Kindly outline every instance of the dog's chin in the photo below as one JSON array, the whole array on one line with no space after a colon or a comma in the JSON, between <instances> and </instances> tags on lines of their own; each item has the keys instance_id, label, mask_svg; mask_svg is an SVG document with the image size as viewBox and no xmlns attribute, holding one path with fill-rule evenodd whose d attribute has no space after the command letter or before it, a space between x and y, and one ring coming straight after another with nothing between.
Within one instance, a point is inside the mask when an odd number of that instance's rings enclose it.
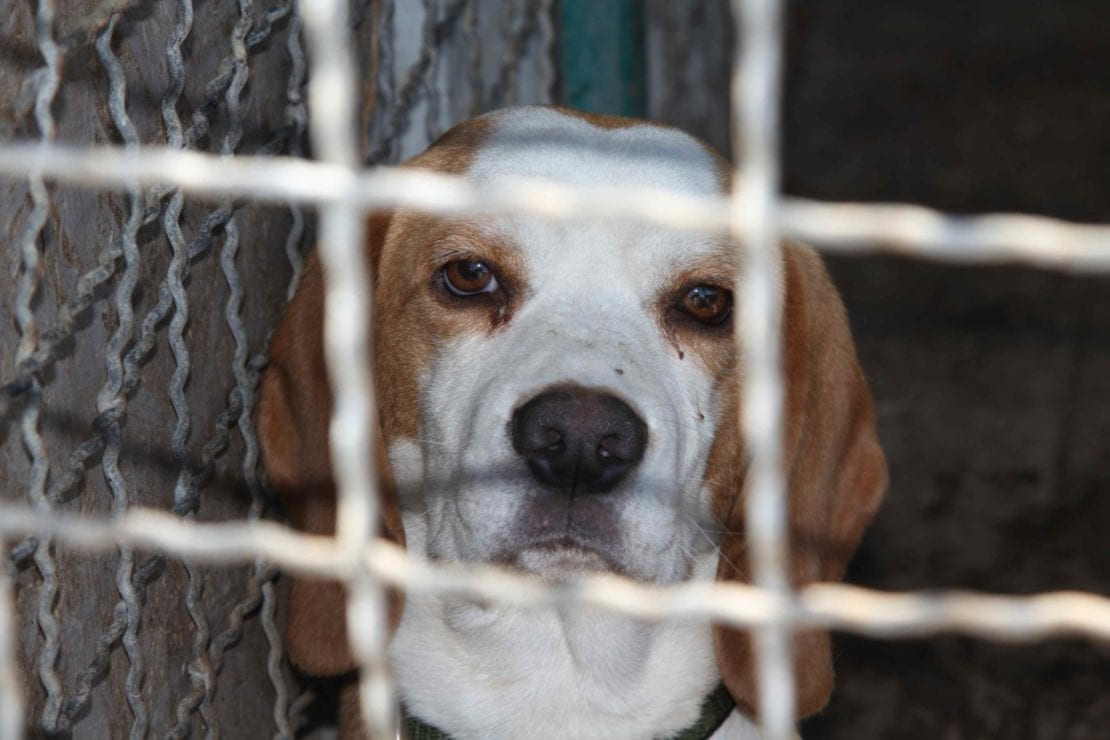
<instances>
[{"instance_id":1,"label":"dog's chin","mask_svg":"<svg viewBox=\"0 0 1110 740\"><path fill-rule=\"evenodd\" d=\"M623 569L602 553L594 549L571 543L543 543L545 544L525 547L512 558L511 565L520 570L548 580L559 581L573 580L585 575L600 573L621 573Z\"/></svg>"}]
</instances>

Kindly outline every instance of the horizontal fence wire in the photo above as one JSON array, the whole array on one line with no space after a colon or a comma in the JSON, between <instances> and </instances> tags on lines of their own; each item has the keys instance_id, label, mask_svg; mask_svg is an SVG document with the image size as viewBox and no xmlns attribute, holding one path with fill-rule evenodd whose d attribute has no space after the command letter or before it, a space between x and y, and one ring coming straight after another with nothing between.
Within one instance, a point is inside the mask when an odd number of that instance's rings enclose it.
<instances>
[{"instance_id":1,"label":"horizontal fence wire","mask_svg":"<svg viewBox=\"0 0 1110 740\"><path fill-rule=\"evenodd\" d=\"M30 534L54 538L76 549L93 552L129 547L217 565L251 563L260 556L285 572L346 581L363 566L384 583L411 591L490 600L530 607L577 601L646 619L681 618L710 619L738 627L753 627L788 617L798 628L827 627L878 637L906 637L955 632L994 640L1019 642L1069 634L1110 641L1110 597L1079 591L1050 592L1025 596L1008 596L956 591L888 593L840 583L819 583L800 588L790 603L758 587L735 582L688 582L664 588L615 575L589 575L576 582L552 585L497 565L469 566L431 561L385 540L374 539L356 559L332 537L303 534L275 522L194 523L164 511L135 507L118 520L40 513L25 505L0 504L0 538Z\"/></svg>"},{"instance_id":2,"label":"horizontal fence wire","mask_svg":"<svg viewBox=\"0 0 1110 740\"><path fill-rule=\"evenodd\" d=\"M281 157L238 156L233 159L197 152L148 147L132 155L117 147L40 146L28 143L0 144L0 176L25 177L33 170L54 181L96 189L124 189L130 181L149 186L163 184L213 199L228 197L319 205L343 201L367 210L405 207L437 214L525 212L550 218L627 217L679 230L728 234L733 226L730 199L702 197L654 188L576 188L532 178L518 178L478 188L461 176L383 166L356 173L326 163ZM784 196L779 217L782 236L814 243L826 251L850 253L892 251L916 257L964 263L1014 263L1079 272L1110 272L1110 224L1082 224L1040 215L1002 213L978 215L957 215L908 204L834 203ZM0 385L0 396L18 394L22 386Z\"/></svg>"},{"instance_id":3,"label":"horizontal fence wire","mask_svg":"<svg viewBox=\"0 0 1110 740\"><path fill-rule=\"evenodd\" d=\"M791 628L829 627L882 637L957 632L999 640L1029 640L1068 633L1110 641L1110 598L1089 593L1061 592L1018 597L970 593L885 593L842 584L813 584L791 593L783 578L783 494L775 429L781 397L773 305L776 295L769 265L780 234L836 251L882 250L960 262L1016 262L1075 271L1110 271L1110 225L1086 225L1026 214L952 215L912 205L826 203L779 196L777 169L778 1L735 2L738 37L744 39L734 74L741 163L735 198L699 198L658 190L576 189L530 179L479 189L459 177L383 167L360 173L353 103L354 78L344 1L312 2L301 10L310 48L310 130L319 160L238 155L234 116L219 156L184 150L208 133L208 118L222 100L234 114L247 54L294 8L290 1L255 19L249 0L242 0L229 55L188 128L172 124L169 147L141 146L128 135L121 88L113 88L112 119L126 147L54 146L49 107L58 83L58 54L50 35L51 0L40 0L37 38L47 65L38 82L39 142L0 144L0 175L29 179L35 208L23 241L22 305L27 307L36 287L38 230L49 202L45 181L126 192L131 200L122 237L107 248L54 329L39 333L29 310L20 313L21 345L16 377L0 379L0 412L21 401L27 449L42 450L37 428L37 371L44 368L97 288L125 267L116 295L121 337L134 320L122 307L133 287L137 227L163 216L178 263L164 288L165 307L140 321L140 339L127 353L118 337L109 341L109 377L98 399L95 448L70 466L72 473L100 450L115 501L112 520L64 515L50 509L64 492L46 492L45 453L37 453L30 505L0 504L0 540L25 539L24 556L34 555L45 582L38 598L50 599L51 542L89 551L120 550L121 635L133 635L138 623L129 607L142 599L144 566L133 569L132 550L178 557L192 564L251 564L247 599L233 610L225 632L213 638L207 625L196 622L189 692L178 705L178 730L186 731L196 710L217 733L207 711L222 655L247 611L262 605L278 733L291 735L274 618L273 568L342 580L348 585L352 648L361 665L363 713L378 734L392 728L396 712L385 659L384 586L532 606L577 601L644 618L708 619L760 631L761 714L771 738L789 736L793 720L788 634ZM434 563L373 536L377 519L369 430L373 429L373 387L366 361L371 308L361 250L364 210L397 207L447 214L523 211L551 218L628 216L675 229L733 234L769 261L748 266L743 282L753 296L743 334L764 339L743 345L747 364L758 369L745 388L754 410L744 426L749 440L768 430L761 454L767 474L748 511L755 552L756 584L690 583L661 588L613 575L591 575L571 584L547 584L503 568ZM327 326L328 363L338 400L330 434L340 496L340 526L336 538L308 536L260 519L260 492L253 487L250 521L206 525L181 518L195 508L196 484L237 425L247 450L243 472L251 482L258 448L247 425L262 357L249 358L238 317L242 294L237 275L234 206L237 197L320 207L321 254L327 274L329 314L359 319ZM230 292L225 317L235 341L235 387L197 470L183 464L173 513L126 507L126 492L114 478L119 418L149 331L172 313L176 322L186 314L180 289L192 255L206 249L216 228L230 234L220 257ZM0 738L18 737L22 727L10 578L0 572ZM509 7L502 20L511 33L492 95L506 98L517 83L515 61L548 21L550 2L529 2L518 22ZM438 118L431 89L439 62L432 48L404 77L391 116L401 131L423 89L428 93L427 129L434 134ZM456 30L477 38L477 12L462 2L426 3L425 35L433 40ZM48 695L41 724L49 730L77 712L63 707L48 636L38 669ZM185 193L218 201L193 245L183 241L176 223ZM142 667L125 639L134 734L145 732L142 699L131 688L142 680ZM305 129L305 106L290 81L290 139ZM106 16L95 32L107 40L101 56L111 79L117 77L109 45L115 20ZM380 138L369 160L388 160L400 143ZM181 356L171 396L178 397L190 363ZM188 436L189 407L180 405L176 441ZM58 630L50 607L39 606L40 629ZM287 248L296 281L300 261L292 235ZM470 59L469 84L482 89L477 63ZM304 72L291 36L289 52ZM394 53L383 37L381 57ZM190 600L198 585L190 571Z\"/></svg>"}]
</instances>

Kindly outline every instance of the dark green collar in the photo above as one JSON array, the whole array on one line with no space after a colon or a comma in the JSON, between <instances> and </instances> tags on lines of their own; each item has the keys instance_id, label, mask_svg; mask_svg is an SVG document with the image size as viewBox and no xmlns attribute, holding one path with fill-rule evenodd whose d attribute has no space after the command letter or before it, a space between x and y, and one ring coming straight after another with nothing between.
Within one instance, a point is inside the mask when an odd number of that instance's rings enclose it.
<instances>
[{"instance_id":1,"label":"dark green collar","mask_svg":"<svg viewBox=\"0 0 1110 740\"><path fill-rule=\"evenodd\" d=\"M705 740L719 729L735 706L734 701L722 682L703 702L700 715L694 723L673 736L670 740ZM410 714L402 707L401 736L404 740L450 740L450 736L437 728L426 723Z\"/></svg>"}]
</instances>

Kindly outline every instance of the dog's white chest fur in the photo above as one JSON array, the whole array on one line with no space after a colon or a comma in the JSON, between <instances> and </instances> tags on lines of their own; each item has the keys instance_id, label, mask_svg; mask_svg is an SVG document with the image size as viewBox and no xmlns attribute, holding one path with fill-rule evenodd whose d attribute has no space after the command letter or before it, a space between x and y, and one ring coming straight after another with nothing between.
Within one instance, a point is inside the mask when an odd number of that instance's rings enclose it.
<instances>
[{"instance_id":1,"label":"dog's white chest fur","mask_svg":"<svg viewBox=\"0 0 1110 740\"><path fill-rule=\"evenodd\" d=\"M718 681L710 627L704 623L651 624L583 607L528 609L473 605L420 594L409 595L403 618L391 646L391 659L403 702L410 711L433 726L450 727L453 738L665 738L692 724L698 717L702 701ZM755 727L736 712L715 737L758 737L731 732ZM422 527L413 517L406 517L406 529L419 539ZM714 563L707 563L710 578Z\"/></svg>"}]
</instances>

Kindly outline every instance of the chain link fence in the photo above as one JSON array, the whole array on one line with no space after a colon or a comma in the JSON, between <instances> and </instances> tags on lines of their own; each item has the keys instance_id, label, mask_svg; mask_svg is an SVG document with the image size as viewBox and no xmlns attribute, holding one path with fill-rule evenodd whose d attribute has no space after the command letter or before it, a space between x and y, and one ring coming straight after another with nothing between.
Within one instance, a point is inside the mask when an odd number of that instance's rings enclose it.
<instances>
[{"instance_id":1,"label":"chain link fence","mask_svg":"<svg viewBox=\"0 0 1110 740\"><path fill-rule=\"evenodd\" d=\"M792 592L781 568L785 534L778 419L778 331L773 287L775 246L783 234L833 249L893 249L927 257L980 262L1011 260L1078 271L1110 267L1110 229L1020 214L955 218L914 206L821 203L780 197L778 153L782 3L760 0L733 3L738 55L733 61L734 147L739 160L736 197L706 201L658 191L577 191L541 181L479 191L457 178L378 167L418 150L451 122L500 104L550 101L555 84L552 3L535 1L493 4L427 0L423 3L263 2L102 2L92 8L40 0L18 6L1 22L0 171L5 177L0 215L8 230L7 274L15 276L1 327L0 534L10 545L11 568L0 579L0 737L21 737L26 726L46 734L160 735L253 736L268 724L276 736L293 736L305 702L282 656L277 569L342 578L348 587L352 648L362 667L361 704L372 727L387 735L394 707L384 655L382 588L388 584L530 605L573 599L641 616L706 617L756 631L766 737L791 737L793 724L789 630L818 624L882 637L955 630L998 639L1030 639L1069 631L1110 640L1110 598L1062 592L1021 598L974 594L891 594L825 583ZM660 590L608 575L555 589L508 571L434 565L369 536L375 525L372 461L364 453L373 388L364 355L368 298L360 247L364 210L400 204L440 213L526 209L555 219L618 213L668 226L732 234L745 244L743 346L749 414L741 421L753 452L753 492L748 502L756 585L688 584ZM349 438L333 440L341 525L335 539L299 535L272 521L257 469L257 442L248 422L267 339L315 232L330 290L343 292L352 321L329 327L327 354Z\"/></svg>"},{"instance_id":2,"label":"chain link fence","mask_svg":"<svg viewBox=\"0 0 1110 740\"><path fill-rule=\"evenodd\" d=\"M296 282L304 251L312 239L314 216L297 203L262 206L238 199L194 200L170 183L145 188L131 180L116 192L93 193L31 177L0 184L0 222L5 224L4 274L18 277L5 292L0 331L0 498L6 506L24 500L38 513L119 519L132 507L160 508L190 521L255 520L271 514L259 477L257 442L250 421L267 338ZM154 736L256 736L268 724L278 736L292 737L305 702L282 655L280 589L274 568L261 561L212 569L160 554L123 548L117 555L78 553L49 538L7 535L9 561L5 636L17 636L4 656L0 735L21 737L18 705L26 706L26 726L47 735ZM95 5L46 1L16 4L0 23L0 136L9 141L119 146L125 153L152 146L225 155L304 156L307 147L305 93L307 60L293 0L222 2L103 2ZM356 3L345 32L367 65L359 105L362 159L390 163L419 150L455 121L512 101L547 102L553 85L551 7L543 2L488 3L432 0L421 3Z\"/></svg>"}]
</instances>

